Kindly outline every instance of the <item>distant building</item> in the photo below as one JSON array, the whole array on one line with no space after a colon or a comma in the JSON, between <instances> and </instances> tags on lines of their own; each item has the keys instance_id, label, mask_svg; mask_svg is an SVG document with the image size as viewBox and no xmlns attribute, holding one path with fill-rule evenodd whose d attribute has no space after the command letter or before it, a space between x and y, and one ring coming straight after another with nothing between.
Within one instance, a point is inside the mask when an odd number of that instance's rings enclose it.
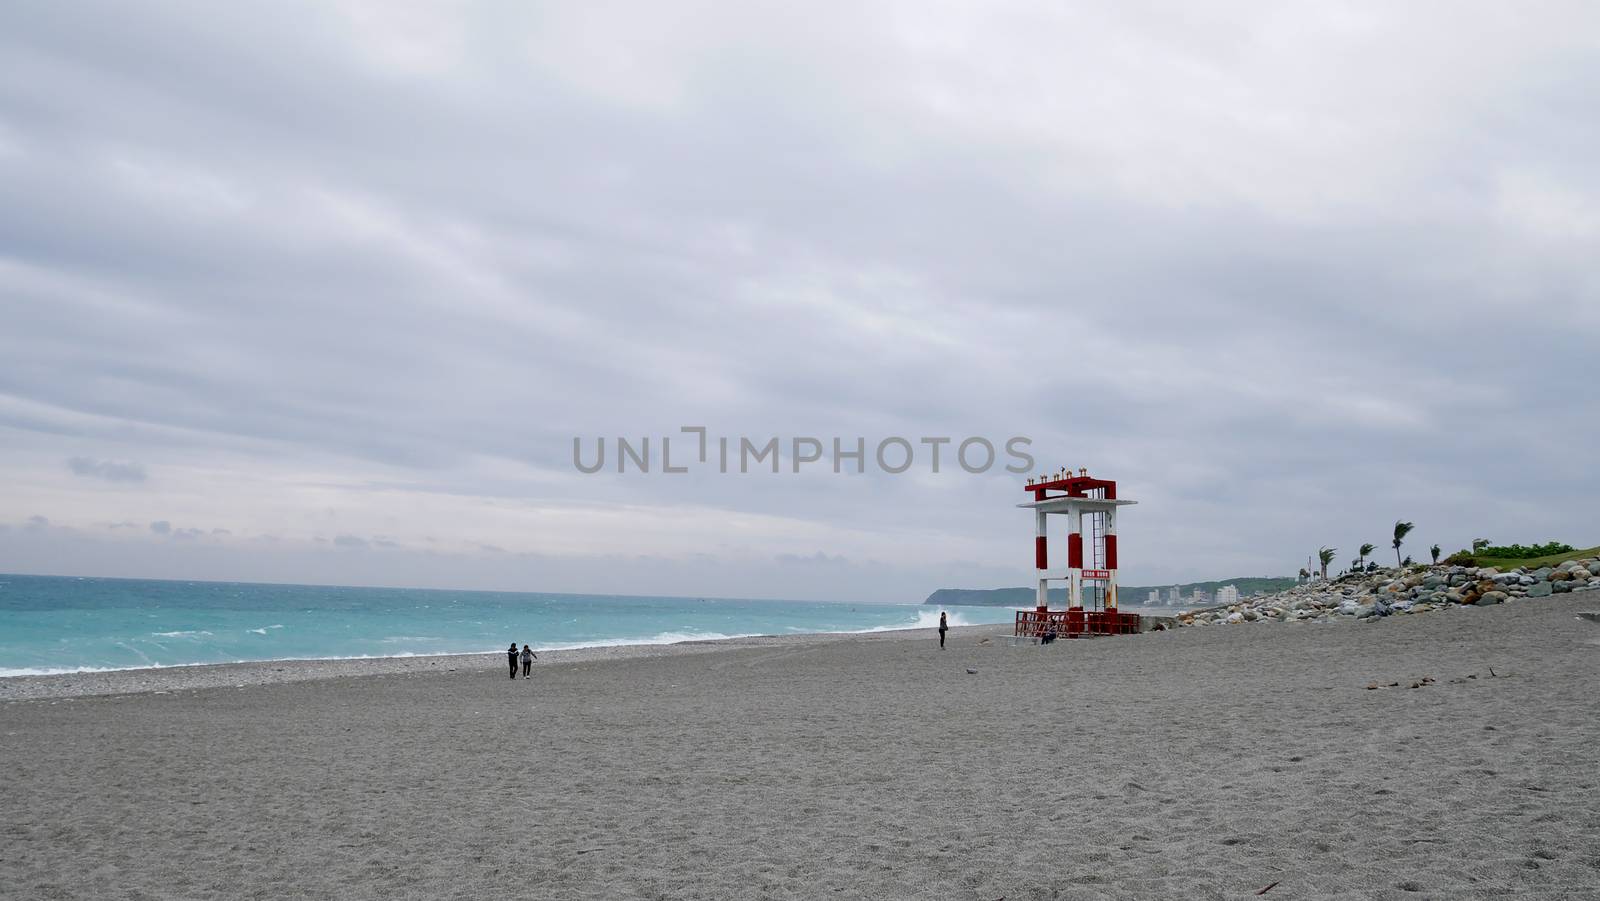
<instances>
[{"instance_id":1,"label":"distant building","mask_svg":"<svg viewBox=\"0 0 1600 901\"><path fill-rule=\"evenodd\" d=\"M1148 606L1160 606L1160 593L1159 589L1153 589L1148 592Z\"/></svg>"},{"instance_id":2,"label":"distant building","mask_svg":"<svg viewBox=\"0 0 1600 901\"><path fill-rule=\"evenodd\" d=\"M1236 586L1229 584L1219 588L1216 595L1216 602L1219 604L1233 604L1238 602L1239 596L1239 592Z\"/></svg>"},{"instance_id":3,"label":"distant building","mask_svg":"<svg viewBox=\"0 0 1600 901\"><path fill-rule=\"evenodd\" d=\"M1206 592L1202 589L1197 587L1192 591L1192 601L1197 604L1205 604L1209 603L1209 598Z\"/></svg>"},{"instance_id":4,"label":"distant building","mask_svg":"<svg viewBox=\"0 0 1600 901\"><path fill-rule=\"evenodd\" d=\"M1181 586L1174 585L1168 588L1168 604L1172 606L1180 606L1182 599L1182 593Z\"/></svg>"}]
</instances>

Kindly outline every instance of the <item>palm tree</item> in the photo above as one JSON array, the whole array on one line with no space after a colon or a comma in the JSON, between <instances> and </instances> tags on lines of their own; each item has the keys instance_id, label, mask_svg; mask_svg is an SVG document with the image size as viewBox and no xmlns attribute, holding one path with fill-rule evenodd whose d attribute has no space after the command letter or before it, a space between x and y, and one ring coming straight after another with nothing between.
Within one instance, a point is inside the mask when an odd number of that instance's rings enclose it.
<instances>
[{"instance_id":1,"label":"palm tree","mask_svg":"<svg viewBox=\"0 0 1600 901\"><path fill-rule=\"evenodd\" d=\"M1368 557L1376 547L1371 543L1363 543L1359 549L1359 558L1364 566L1366 557Z\"/></svg>"},{"instance_id":2,"label":"palm tree","mask_svg":"<svg viewBox=\"0 0 1600 901\"><path fill-rule=\"evenodd\" d=\"M1336 548L1323 547L1318 550L1318 558L1320 562L1320 567L1321 577L1323 581L1327 581L1327 568L1334 558L1336 552Z\"/></svg>"},{"instance_id":3,"label":"palm tree","mask_svg":"<svg viewBox=\"0 0 1600 901\"><path fill-rule=\"evenodd\" d=\"M1301 568L1298 573L1297 582L1300 581L1309 580L1310 574L1307 569Z\"/></svg>"},{"instance_id":4,"label":"palm tree","mask_svg":"<svg viewBox=\"0 0 1600 901\"><path fill-rule=\"evenodd\" d=\"M1484 548L1488 547L1491 543L1490 539L1484 538L1477 538L1472 540L1471 545L1472 552L1475 554Z\"/></svg>"},{"instance_id":5,"label":"palm tree","mask_svg":"<svg viewBox=\"0 0 1600 901\"><path fill-rule=\"evenodd\" d=\"M1392 543L1396 553L1397 565L1402 567L1400 551L1405 536L1414 529L1414 523L1401 521L1397 521L1394 526Z\"/></svg>"},{"instance_id":6,"label":"palm tree","mask_svg":"<svg viewBox=\"0 0 1600 901\"><path fill-rule=\"evenodd\" d=\"M1440 546L1436 543L1431 546L1430 551L1433 564L1437 565L1440 556L1441 550Z\"/></svg>"}]
</instances>

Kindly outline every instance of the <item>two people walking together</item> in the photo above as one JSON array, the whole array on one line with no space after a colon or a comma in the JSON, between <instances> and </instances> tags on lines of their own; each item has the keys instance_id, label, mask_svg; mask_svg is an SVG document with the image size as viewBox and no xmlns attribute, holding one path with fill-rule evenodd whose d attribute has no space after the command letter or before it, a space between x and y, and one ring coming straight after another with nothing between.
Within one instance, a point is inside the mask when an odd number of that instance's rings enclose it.
<instances>
[{"instance_id":1,"label":"two people walking together","mask_svg":"<svg viewBox=\"0 0 1600 901\"><path fill-rule=\"evenodd\" d=\"M516 643L512 642L507 652L510 678L514 680L517 676L518 666L520 662L522 675L525 679L530 677L531 663L537 656L527 644L522 645L520 652Z\"/></svg>"}]
</instances>

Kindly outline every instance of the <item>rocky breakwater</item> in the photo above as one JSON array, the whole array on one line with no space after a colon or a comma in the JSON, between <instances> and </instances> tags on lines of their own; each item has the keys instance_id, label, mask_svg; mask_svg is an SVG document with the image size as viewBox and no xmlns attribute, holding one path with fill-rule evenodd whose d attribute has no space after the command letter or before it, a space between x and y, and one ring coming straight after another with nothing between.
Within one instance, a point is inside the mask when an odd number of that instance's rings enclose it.
<instances>
[{"instance_id":1,"label":"rocky breakwater","mask_svg":"<svg viewBox=\"0 0 1600 901\"><path fill-rule=\"evenodd\" d=\"M1466 605L1487 606L1562 593L1600 590L1600 557L1567 560L1555 566L1519 568L1503 572L1495 569L1453 565L1421 566L1347 575L1336 580L1311 582L1278 593L1244 599L1238 603L1186 612L1177 617L1178 625L1223 625L1267 621L1303 623L1374 621L1388 615L1411 615Z\"/></svg>"}]
</instances>

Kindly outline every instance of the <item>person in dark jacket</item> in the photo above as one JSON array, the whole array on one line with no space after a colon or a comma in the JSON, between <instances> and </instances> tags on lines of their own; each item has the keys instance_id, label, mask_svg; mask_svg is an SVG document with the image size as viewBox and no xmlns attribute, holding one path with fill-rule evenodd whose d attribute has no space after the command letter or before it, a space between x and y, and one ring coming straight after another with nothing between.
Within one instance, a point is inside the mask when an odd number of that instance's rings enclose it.
<instances>
[{"instance_id":1,"label":"person in dark jacket","mask_svg":"<svg viewBox=\"0 0 1600 901\"><path fill-rule=\"evenodd\" d=\"M946 613L941 610L938 628L939 641L942 650L945 646L946 635L948 628Z\"/></svg>"},{"instance_id":2,"label":"person in dark jacket","mask_svg":"<svg viewBox=\"0 0 1600 901\"><path fill-rule=\"evenodd\" d=\"M519 650L516 643L512 642L508 650L508 657L510 676L511 679L516 679L519 660Z\"/></svg>"}]
</instances>

